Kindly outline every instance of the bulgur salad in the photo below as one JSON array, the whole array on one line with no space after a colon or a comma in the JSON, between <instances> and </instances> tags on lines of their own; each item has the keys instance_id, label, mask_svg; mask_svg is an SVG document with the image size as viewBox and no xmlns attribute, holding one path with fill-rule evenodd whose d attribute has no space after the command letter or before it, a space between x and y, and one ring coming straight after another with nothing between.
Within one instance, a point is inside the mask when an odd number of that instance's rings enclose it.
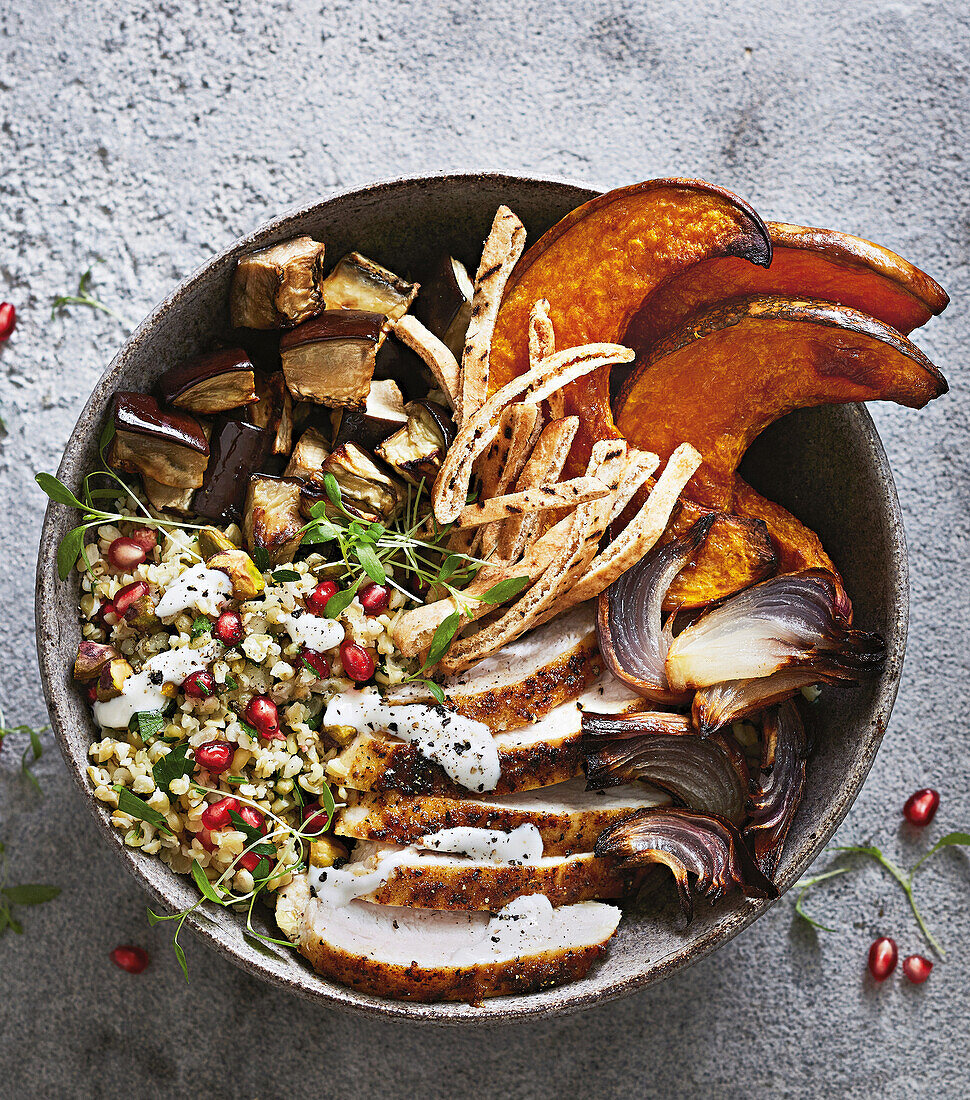
<instances>
[{"instance_id":1,"label":"bulgur salad","mask_svg":"<svg viewBox=\"0 0 970 1100\"><path fill-rule=\"evenodd\" d=\"M688 920L696 897L777 897L773 880L805 783L809 742L796 701L825 685L880 675L884 642L853 627L851 601L817 538L777 505L761 500L725 463L727 432L751 442L751 423L730 421L709 447L697 406L719 355L694 318L674 324L666 287L676 277L701 301L691 273L722 256L769 268L773 242L763 222L735 196L697 181L659 180L612 192L574 211L524 254L525 228L510 209L498 209L474 277L450 254L408 278L355 251L327 271L325 244L304 235L239 257L231 287L225 344L165 370L150 393L115 393L101 439L101 461L74 493L48 474L37 477L54 501L83 513L57 554L61 576L80 575L81 636L73 676L90 701L95 726L87 777L126 842L196 880L199 902L238 910L251 935L296 947L321 975L376 995L415 1000L466 1000L535 990L583 977L604 951L622 916L616 901L634 896L656 863L671 870ZM900 389L942 392L931 364L868 327ZM661 415L619 416L623 409L647 408L676 356ZM272 907L282 937L266 937L252 925L255 905ZM638 345L660 294L667 332ZM859 398L835 388L803 404Z\"/></svg>"}]
</instances>

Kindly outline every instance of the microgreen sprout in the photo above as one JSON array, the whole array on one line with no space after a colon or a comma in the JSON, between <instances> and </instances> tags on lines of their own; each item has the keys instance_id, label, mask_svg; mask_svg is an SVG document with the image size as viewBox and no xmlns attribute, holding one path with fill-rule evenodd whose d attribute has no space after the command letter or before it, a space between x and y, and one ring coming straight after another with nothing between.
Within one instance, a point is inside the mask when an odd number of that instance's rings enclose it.
<instances>
[{"instance_id":1,"label":"microgreen sprout","mask_svg":"<svg viewBox=\"0 0 970 1100\"><path fill-rule=\"evenodd\" d=\"M5 846L0 842L0 937L8 930L21 935L23 931L22 924L14 917L14 907L39 905L51 901L61 893L60 888L51 885L33 884L24 884L13 886L6 886Z\"/></svg>"},{"instance_id":2,"label":"microgreen sprout","mask_svg":"<svg viewBox=\"0 0 970 1100\"><path fill-rule=\"evenodd\" d=\"M0 747L9 735L27 735L28 743L21 754L21 772L35 788L38 792L42 793L40 784L32 769L33 765L40 760L43 754L43 745L41 739L41 735L48 731L49 727L45 726L38 730L26 724L21 724L7 728L2 707L0 707Z\"/></svg>"},{"instance_id":3,"label":"microgreen sprout","mask_svg":"<svg viewBox=\"0 0 970 1100\"><path fill-rule=\"evenodd\" d=\"M53 319L56 315L58 310L70 305L82 305L104 313L116 319L130 330L134 328L133 324L123 316L94 297L89 290L93 275L93 269L91 267L80 276L76 294L60 295L53 299L51 314Z\"/></svg>"}]
</instances>

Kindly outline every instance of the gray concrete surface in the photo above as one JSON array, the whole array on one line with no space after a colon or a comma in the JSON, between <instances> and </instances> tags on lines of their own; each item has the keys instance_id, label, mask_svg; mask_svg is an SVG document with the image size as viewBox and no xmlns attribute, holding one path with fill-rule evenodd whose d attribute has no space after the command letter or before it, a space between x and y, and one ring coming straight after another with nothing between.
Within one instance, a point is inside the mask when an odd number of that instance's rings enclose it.
<instances>
[{"instance_id":1,"label":"gray concrete surface","mask_svg":"<svg viewBox=\"0 0 970 1100\"><path fill-rule=\"evenodd\" d=\"M44 503L31 475L54 466L86 393L125 335L113 319L80 307L51 319L50 302L94 262L96 294L135 320L213 251L285 207L382 176L485 167L571 177L605 186L657 175L699 175L739 191L765 216L846 229L896 247L942 280L954 304L917 339L949 376L953 392L920 415L891 407L873 410L895 468L910 540L913 610L907 665L894 720L869 782L839 834L843 842L875 841L907 864L926 842L898 828L900 805L913 788L929 782L944 794L933 836L970 823L966 718L968 598L967 339L970 87L970 13L962 0L686 4L681 0L583 2L364 0L176 0L77 4L62 0L6 0L0 7L0 297L18 304L20 327L0 353L0 407L9 432L0 442L0 694L9 722L45 722L33 651L32 590L35 547ZM51 744L39 767L43 800L18 776L21 739L10 737L0 757L0 827L12 881L56 882L64 891L55 903L24 913L25 935L0 938L0 1097L290 1096L481 1097L960 1097L970 1093L968 861L953 851L927 868L918 893L949 953L923 988L864 981L864 955L874 934L893 933L905 954L921 947L900 892L873 866L816 893L810 906L839 931L817 935L793 919L791 898L719 953L653 991L570 1018L469 1034L371 1022L316 1009L257 983L188 937L188 987L169 948L170 929L146 927L144 894L103 847ZM152 951L152 968L135 978L112 967L106 952L132 940Z\"/></svg>"}]
</instances>

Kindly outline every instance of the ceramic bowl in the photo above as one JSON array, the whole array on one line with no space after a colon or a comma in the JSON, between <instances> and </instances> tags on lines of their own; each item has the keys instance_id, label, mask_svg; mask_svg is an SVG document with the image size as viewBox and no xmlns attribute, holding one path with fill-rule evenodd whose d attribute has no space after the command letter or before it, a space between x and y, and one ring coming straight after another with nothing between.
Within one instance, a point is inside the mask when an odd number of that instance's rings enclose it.
<instances>
[{"instance_id":1,"label":"ceramic bowl","mask_svg":"<svg viewBox=\"0 0 970 1100\"><path fill-rule=\"evenodd\" d=\"M862 406L799 411L765 432L746 458L744 472L749 481L816 530L844 576L861 628L882 632L889 644L886 671L878 681L825 691L810 715L817 746L809 764L805 796L791 830L778 876L781 892L788 889L811 863L852 805L874 760L892 708L903 658L907 618L907 578L905 545L893 479L872 421ZM84 407L65 450L57 475L74 490L94 462L104 409L115 390L148 390L163 370L210 345L226 326L228 287L239 254L304 233L324 241L331 259L355 249L403 272L445 249L473 267L497 205L505 203L521 216L531 241L595 192L584 187L552 181L483 173L398 180L350 191L277 218L211 259L182 283L143 322L104 373ZM456 1024L504 1021L562 1013L631 993L686 967L726 943L765 912L769 903L731 896L712 907L699 902L693 923L684 931L672 890L663 889L629 908L605 958L582 981L534 994L491 999L480 1005L399 1003L366 995L318 977L297 953L281 948L260 951L244 938L242 920L218 908L188 923L218 951L253 974L320 1003L367 1014ZM88 745L99 735L85 700L70 679L79 636L77 578L60 583L54 565L57 543L76 519L65 507L50 506L44 521L37 574L36 619L40 666L51 719L64 756L107 843L158 902L177 911L195 902L197 890L190 879L173 874L159 859L125 847L103 804L95 800L85 774Z\"/></svg>"}]
</instances>

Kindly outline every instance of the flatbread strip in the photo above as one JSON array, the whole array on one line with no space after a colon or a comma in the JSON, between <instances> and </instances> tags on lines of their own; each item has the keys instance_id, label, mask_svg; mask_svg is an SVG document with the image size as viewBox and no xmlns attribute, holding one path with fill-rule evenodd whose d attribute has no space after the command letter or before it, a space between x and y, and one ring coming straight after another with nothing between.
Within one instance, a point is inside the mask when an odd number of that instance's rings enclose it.
<instances>
[{"instance_id":1,"label":"flatbread strip","mask_svg":"<svg viewBox=\"0 0 970 1100\"><path fill-rule=\"evenodd\" d=\"M464 424L483 404L487 395L490 346L498 311L508 278L524 249L526 234L523 224L509 208L500 205L485 243L475 280L471 317L467 331L460 373L460 392L456 411L459 425Z\"/></svg>"},{"instance_id":2,"label":"flatbread strip","mask_svg":"<svg viewBox=\"0 0 970 1100\"><path fill-rule=\"evenodd\" d=\"M490 457L499 440L504 441L504 452L499 462L489 458L488 478L481 474L481 501L507 493L511 484L521 471L530 453L541 426L539 406L530 403L509 405L502 414L502 425L499 438L488 451ZM488 560L495 551L498 540L499 529L498 525L482 528L472 543L472 555Z\"/></svg>"},{"instance_id":3,"label":"flatbread strip","mask_svg":"<svg viewBox=\"0 0 970 1100\"><path fill-rule=\"evenodd\" d=\"M559 482L501 496L497 496L485 501L466 506L460 514L456 522L459 528L473 527L496 522L512 517L520 516L524 512L563 507L573 507L609 495L610 490L606 484L594 477L580 477L563 482Z\"/></svg>"},{"instance_id":4,"label":"flatbread strip","mask_svg":"<svg viewBox=\"0 0 970 1100\"><path fill-rule=\"evenodd\" d=\"M530 315L529 334L529 355L531 367L554 354L556 349L554 329L549 315L550 305L547 300L541 299L535 303ZM547 404L551 420L562 419L565 415L565 407L564 396L560 390L549 396Z\"/></svg>"},{"instance_id":5,"label":"flatbread strip","mask_svg":"<svg viewBox=\"0 0 970 1100\"><path fill-rule=\"evenodd\" d=\"M525 633L560 594L563 581L575 563L592 557L608 522L611 508L609 499L604 506L602 499L578 506L573 516L569 536L563 541L560 550L538 580L498 620L472 636L459 639L443 657L437 666L447 674L454 674L470 666L488 654ZM593 445L586 476L597 476L607 484L610 494L615 493L625 468L627 449L625 440L600 440Z\"/></svg>"},{"instance_id":6,"label":"flatbread strip","mask_svg":"<svg viewBox=\"0 0 970 1100\"><path fill-rule=\"evenodd\" d=\"M531 454L515 484L515 491L520 492L557 481L562 473L570 448L579 426L579 418L574 416L555 420L545 426ZM535 514L528 514L507 519L502 527L497 545L498 557L508 560L514 560L520 556L529 538L535 530Z\"/></svg>"},{"instance_id":7,"label":"flatbread strip","mask_svg":"<svg viewBox=\"0 0 970 1100\"><path fill-rule=\"evenodd\" d=\"M499 430L501 410L518 398L536 403L547 398L549 394L590 373L600 367L631 362L635 356L634 350L615 344L593 344L562 351L543 361L541 365L513 379L498 391L463 424L442 465L435 483L432 496L435 515L440 524L452 523L458 517L466 501L474 461L485 451Z\"/></svg>"},{"instance_id":8,"label":"flatbread strip","mask_svg":"<svg viewBox=\"0 0 970 1100\"><path fill-rule=\"evenodd\" d=\"M420 357L430 369L438 385L446 395L453 409L458 399L460 371L459 364L449 348L423 325L417 318L410 314L406 314L396 321L391 322L390 327L393 334Z\"/></svg>"}]
</instances>

